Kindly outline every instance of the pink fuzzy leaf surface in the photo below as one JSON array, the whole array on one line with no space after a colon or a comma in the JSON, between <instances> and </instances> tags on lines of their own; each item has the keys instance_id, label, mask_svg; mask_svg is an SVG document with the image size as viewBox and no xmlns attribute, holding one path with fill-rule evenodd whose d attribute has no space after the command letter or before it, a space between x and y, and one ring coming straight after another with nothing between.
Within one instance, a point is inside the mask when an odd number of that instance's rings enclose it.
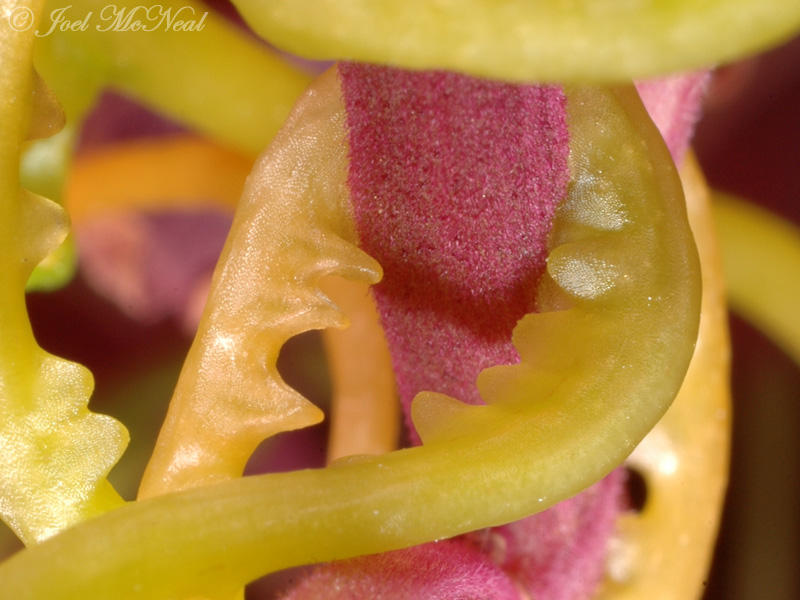
<instances>
[{"instance_id":1,"label":"pink fuzzy leaf surface","mask_svg":"<svg viewBox=\"0 0 800 600\"><path fill-rule=\"evenodd\" d=\"M317 569L286 595L283 600L411 600L519 600L519 595L510 579L498 568L488 562L483 554L462 541L448 541L427 544L403 550L332 563L325 568Z\"/></svg>"},{"instance_id":2,"label":"pink fuzzy leaf surface","mask_svg":"<svg viewBox=\"0 0 800 600\"><path fill-rule=\"evenodd\" d=\"M687 150L696 124L700 116L702 102L711 75L707 70L694 73L675 75L637 82L636 87L648 112L661 133L675 163L680 165Z\"/></svg>"},{"instance_id":3,"label":"pink fuzzy leaf surface","mask_svg":"<svg viewBox=\"0 0 800 600\"><path fill-rule=\"evenodd\" d=\"M519 359L511 343L511 330L523 315L535 309L535 286L545 267L547 238L556 206L566 194L568 146L564 96L559 88L511 85L442 72L417 73L382 67L343 63L340 68L350 136L350 189L361 246L384 266L384 278L374 291L393 358L399 393L407 415L412 398L422 390L442 392L473 404L481 403L475 383L478 373L487 366L516 363ZM418 439L408 418L413 442Z\"/></svg>"}]
</instances>

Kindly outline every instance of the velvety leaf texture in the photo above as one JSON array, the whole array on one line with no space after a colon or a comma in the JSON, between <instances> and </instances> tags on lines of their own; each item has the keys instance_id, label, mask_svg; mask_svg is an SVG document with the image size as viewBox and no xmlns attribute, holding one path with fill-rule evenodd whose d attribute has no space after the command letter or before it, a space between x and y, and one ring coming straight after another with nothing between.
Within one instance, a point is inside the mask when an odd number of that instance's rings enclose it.
<instances>
[{"instance_id":1,"label":"velvety leaf texture","mask_svg":"<svg viewBox=\"0 0 800 600\"><path fill-rule=\"evenodd\" d=\"M513 327L523 315L534 310L536 284L545 266L546 243L555 207L566 193L568 143L563 92L557 87L508 85L445 72L411 72L367 65L345 64L340 66L350 137L350 190L362 247L380 262L386 274L374 291L393 358L400 396L407 415L413 395L423 390L442 392L476 405L481 402L474 382L480 370L488 366L519 362L510 340Z\"/></svg>"}]
</instances>

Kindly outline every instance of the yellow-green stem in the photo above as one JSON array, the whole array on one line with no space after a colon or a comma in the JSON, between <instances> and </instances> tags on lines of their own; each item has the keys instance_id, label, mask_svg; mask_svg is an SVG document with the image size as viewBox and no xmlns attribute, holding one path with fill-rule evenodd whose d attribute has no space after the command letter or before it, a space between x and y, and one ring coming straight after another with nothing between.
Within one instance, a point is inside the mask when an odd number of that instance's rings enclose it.
<instances>
[{"instance_id":1,"label":"yellow-green stem","mask_svg":"<svg viewBox=\"0 0 800 600\"><path fill-rule=\"evenodd\" d=\"M800 365L800 319L798 315L800 304L800 229L761 208L726 194L716 193L715 197L714 212L722 253L724 271L730 305L734 310L764 332Z\"/></svg>"}]
</instances>

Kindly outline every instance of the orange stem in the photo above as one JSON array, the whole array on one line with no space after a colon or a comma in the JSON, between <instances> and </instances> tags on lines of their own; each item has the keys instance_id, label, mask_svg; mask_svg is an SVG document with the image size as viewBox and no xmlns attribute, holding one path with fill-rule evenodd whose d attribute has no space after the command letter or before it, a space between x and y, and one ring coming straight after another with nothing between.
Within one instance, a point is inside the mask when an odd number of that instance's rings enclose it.
<instances>
[{"instance_id":1,"label":"orange stem","mask_svg":"<svg viewBox=\"0 0 800 600\"><path fill-rule=\"evenodd\" d=\"M383 454L396 448L399 434L399 410L390 355L374 302L367 284L331 277L324 282L323 289L351 320L351 326L345 330L328 329L323 331L323 338L327 352L333 391L328 456L329 463L347 455Z\"/></svg>"}]
</instances>

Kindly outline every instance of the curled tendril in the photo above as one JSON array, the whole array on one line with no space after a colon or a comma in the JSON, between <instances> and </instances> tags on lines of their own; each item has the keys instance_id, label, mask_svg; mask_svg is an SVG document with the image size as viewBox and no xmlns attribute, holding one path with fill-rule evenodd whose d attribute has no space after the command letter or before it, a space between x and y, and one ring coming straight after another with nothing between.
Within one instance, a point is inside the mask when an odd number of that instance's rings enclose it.
<instances>
[{"instance_id":1,"label":"curled tendril","mask_svg":"<svg viewBox=\"0 0 800 600\"><path fill-rule=\"evenodd\" d=\"M513 334L523 364L486 370L478 385L487 392L488 406L469 406L437 395L418 399L415 418L426 444L380 456L340 462L330 468L233 480L132 504L16 556L0 568L4 598L65 598L87 593L134 598L144 588L149 598L228 593L268 570L398 548L520 518L570 496L617 465L663 413L680 385L695 340L699 297L697 261L683 209L681 190L667 151L632 88L613 90L577 88L568 90L573 176L572 193L556 220L544 293L549 311L525 318ZM337 271L355 278L375 279L378 267L355 246L344 178L344 110L335 77L329 75L308 92L251 177L215 282L197 353L204 368L190 371L208 379L210 387L198 386L192 374L186 390L206 390L223 398L242 381L272 369L280 340L304 328L340 324L344 321L315 287L320 276ZM223 437L207 447L210 470L200 476L204 483L237 475L243 457L271 425L246 402L232 405L246 425L242 442L223 436L231 414L223 401L215 414ZM594 222L581 204L592 181L580 176L584 169L605 172L603 203L625 217L620 228ZM198 475L191 448L170 455L177 459L161 473ZM268 398L303 406L279 384L262 383ZM538 341L541 334L558 335L555 351L545 356ZM229 363L255 343L260 352L234 370ZM278 332L270 334L256 324L254 310ZM49 565L48 579L33 576L41 560ZM233 276L245 291L233 295L227 283ZM455 486L462 490L457 503L443 491ZM313 158L325 156L328 167L320 170ZM257 238L264 243L255 251L249 241Z\"/></svg>"}]
</instances>

